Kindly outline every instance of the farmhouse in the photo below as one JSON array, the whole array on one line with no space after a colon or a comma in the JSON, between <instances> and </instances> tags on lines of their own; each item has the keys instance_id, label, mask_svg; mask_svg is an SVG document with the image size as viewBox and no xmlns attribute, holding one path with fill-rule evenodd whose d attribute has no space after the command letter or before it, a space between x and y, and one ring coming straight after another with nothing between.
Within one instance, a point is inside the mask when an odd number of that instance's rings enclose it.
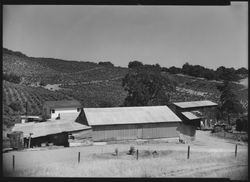
<instances>
[{"instance_id":1,"label":"farmhouse","mask_svg":"<svg viewBox=\"0 0 250 182\"><path fill-rule=\"evenodd\" d=\"M43 105L43 117L46 119L52 119L61 117L61 114L64 113L80 113L82 107L81 103L75 100L61 100L59 101L45 101Z\"/></svg>"},{"instance_id":2,"label":"farmhouse","mask_svg":"<svg viewBox=\"0 0 250 182\"><path fill-rule=\"evenodd\" d=\"M146 106L142 107L127 107L105 108L84 108L85 121L88 125L92 127L92 135L93 141L102 141L117 140L140 139L165 138L169 138L178 137L179 133L177 129L180 125L181 119L166 106Z\"/></svg>"}]
</instances>

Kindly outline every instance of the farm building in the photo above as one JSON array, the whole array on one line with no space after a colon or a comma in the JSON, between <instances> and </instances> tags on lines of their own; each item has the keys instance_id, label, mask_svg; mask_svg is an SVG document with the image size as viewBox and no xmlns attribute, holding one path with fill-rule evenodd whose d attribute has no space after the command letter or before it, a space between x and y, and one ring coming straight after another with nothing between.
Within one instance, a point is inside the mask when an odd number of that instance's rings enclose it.
<instances>
[{"instance_id":1,"label":"farm building","mask_svg":"<svg viewBox=\"0 0 250 182\"><path fill-rule=\"evenodd\" d=\"M88 125L92 127L92 135L93 141L102 141L117 140L140 139L165 138L169 138L178 137L179 133L177 129L180 125L181 119L166 106L147 106L143 107L127 107L105 108L84 108L85 121Z\"/></svg>"},{"instance_id":2,"label":"farm building","mask_svg":"<svg viewBox=\"0 0 250 182\"><path fill-rule=\"evenodd\" d=\"M175 106L175 110L177 110L181 112L187 111L191 111L199 109L210 108L215 107L219 104L217 104L208 100L204 100L202 101L198 101L182 102L174 102L173 105Z\"/></svg>"},{"instance_id":3,"label":"farm building","mask_svg":"<svg viewBox=\"0 0 250 182\"><path fill-rule=\"evenodd\" d=\"M59 117L60 117L61 114L66 113L80 113L82 107L81 103L75 100L62 100L58 101L45 101L43 105L43 117L46 119L53 119Z\"/></svg>"},{"instance_id":4,"label":"farm building","mask_svg":"<svg viewBox=\"0 0 250 182\"><path fill-rule=\"evenodd\" d=\"M76 113L63 113L61 114L61 118L59 120L53 119L46 121L47 122L33 123L15 124L15 125L12 130L13 131L19 131L23 132L24 141L28 141L29 137L31 137L31 141L30 146L41 146L42 143L52 143L55 145L62 145L67 146L68 144L68 134L74 132L88 129L91 127L84 125L83 125L77 122L76 121L78 117L79 113L75 112Z\"/></svg>"},{"instance_id":5,"label":"farm building","mask_svg":"<svg viewBox=\"0 0 250 182\"><path fill-rule=\"evenodd\" d=\"M177 116L181 118L183 122L180 128L180 134L181 132L180 138L181 138L186 141L193 140L195 139L196 130L199 126L200 128L200 123L204 121L206 121L209 119L205 116L204 115L204 111L207 109L213 108L217 106L217 104L213 102L206 100L202 101L198 101L184 102L177 102L173 103L171 108L172 108L177 115Z\"/></svg>"}]
</instances>

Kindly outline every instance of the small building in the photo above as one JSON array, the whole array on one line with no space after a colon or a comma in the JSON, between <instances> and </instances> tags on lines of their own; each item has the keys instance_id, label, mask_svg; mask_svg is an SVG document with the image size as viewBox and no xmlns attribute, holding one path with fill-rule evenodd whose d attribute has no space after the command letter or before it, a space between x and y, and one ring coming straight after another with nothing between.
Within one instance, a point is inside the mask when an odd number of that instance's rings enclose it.
<instances>
[{"instance_id":1,"label":"small building","mask_svg":"<svg viewBox=\"0 0 250 182\"><path fill-rule=\"evenodd\" d=\"M61 114L66 113L77 113L79 114L82 108L82 107L81 103L76 100L62 100L58 101L45 101L43 105L43 117L46 119L54 119L58 117L60 117Z\"/></svg>"},{"instance_id":2,"label":"small building","mask_svg":"<svg viewBox=\"0 0 250 182\"><path fill-rule=\"evenodd\" d=\"M196 129L200 127L200 124L202 120L205 120L205 118L202 111L209 108L213 108L217 106L217 104L208 100L202 100L204 101L200 101L180 102L176 102L171 105L171 107L177 115L177 116L181 118L183 122L180 128L180 132L181 134L180 138L181 138L186 141L194 140L195 139Z\"/></svg>"},{"instance_id":3,"label":"small building","mask_svg":"<svg viewBox=\"0 0 250 182\"><path fill-rule=\"evenodd\" d=\"M142 107L125 107L103 108L84 108L85 121L88 125L92 127L92 135L93 141L102 141L119 140L142 139L170 138L179 137L179 133L177 129L180 126L181 120L179 117L166 106L146 106Z\"/></svg>"},{"instance_id":4,"label":"small building","mask_svg":"<svg viewBox=\"0 0 250 182\"><path fill-rule=\"evenodd\" d=\"M175 110L178 110L179 112L190 111L198 110L199 109L210 108L218 106L219 105L215 103L208 100L204 100L202 101L198 101L182 102L174 102L173 104L175 108Z\"/></svg>"},{"instance_id":5,"label":"small building","mask_svg":"<svg viewBox=\"0 0 250 182\"><path fill-rule=\"evenodd\" d=\"M20 131L23 133L24 141L26 141L26 146L24 147L27 147L27 142L29 139L29 137L31 137L31 141L30 145L31 147L36 146L41 146L42 143L52 143L55 145L61 145L68 146L68 134L73 132L85 130L91 128L88 126L84 125L77 122L76 121L79 115L79 113L62 113L60 120L52 119L45 122L34 123L15 124L12 130L13 131Z\"/></svg>"}]
</instances>

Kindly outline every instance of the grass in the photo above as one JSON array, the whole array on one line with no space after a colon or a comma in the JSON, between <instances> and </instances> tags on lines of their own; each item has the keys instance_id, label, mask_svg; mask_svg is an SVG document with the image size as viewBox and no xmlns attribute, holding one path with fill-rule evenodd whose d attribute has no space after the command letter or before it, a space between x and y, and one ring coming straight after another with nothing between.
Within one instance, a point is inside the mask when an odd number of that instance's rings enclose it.
<instances>
[{"instance_id":1,"label":"grass","mask_svg":"<svg viewBox=\"0 0 250 182\"><path fill-rule=\"evenodd\" d=\"M180 151L163 151L155 158L150 155L142 157L136 160L135 156L125 157L125 152L120 154L118 158L110 153L99 154L99 156L91 154L82 158L79 165L75 160L56 162L53 163L27 167L21 170L17 170L13 173L10 171L5 171L5 176L26 177L227 177L239 179L247 179L247 154L241 153L236 160L233 153L215 153L195 152L191 152L190 159L187 159L186 152ZM99 158L101 154L104 158ZM245 165L242 167L238 166Z\"/></svg>"},{"instance_id":2,"label":"grass","mask_svg":"<svg viewBox=\"0 0 250 182\"><path fill-rule=\"evenodd\" d=\"M222 132L218 132L216 133L212 133L212 135L217 137L222 138L233 140L239 141L238 140L245 142L248 142L248 133L243 132L241 133L236 133Z\"/></svg>"}]
</instances>

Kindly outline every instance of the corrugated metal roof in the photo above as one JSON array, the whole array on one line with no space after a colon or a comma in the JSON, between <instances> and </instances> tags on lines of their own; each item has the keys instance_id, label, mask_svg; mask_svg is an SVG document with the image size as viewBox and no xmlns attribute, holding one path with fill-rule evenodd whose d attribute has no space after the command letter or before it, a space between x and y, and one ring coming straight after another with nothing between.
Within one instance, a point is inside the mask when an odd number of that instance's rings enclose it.
<instances>
[{"instance_id":1,"label":"corrugated metal roof","mask_svg":"<svg viewBox=\"0 0 250 182\"><path fill-rule=\"evenodd\" d=\"M95 125L103 125L124 124L131 124L148 123L169 122L181 122L181 119L166 106L147 106L143 107L126 107L104 108L84 108L84 110L88 123L90 126Z\"/></svg>"},{"instance_id":2,"label":"corrugated metal roof","mask_svg":"<svg viewBox=\"0 0 250 182\"><path fill-rule=\"evenodd\" d=\"M79 101L75 100L62 100L58 101L45 101L44 104L45 105L49 106L51 108L58 108L73 107L82 107L81 103Z\"/></svg>"},{"instance_id":3,"label":"corrugated metal roof","mask_svg":"<svg viewBox=\"0 0 250 182\"><path fill-rule=\"evenodd\" d=\"M199 119L202 117L199 117L193 113L191 112L182 112L182 113L187 119L192 120Z\"/></svg>"},{"instance_id":4,"label":"corrugated metal roof","mask_svg":"<svg viewBox=\"0 0 250 182\"><path fill-rule=\"evenodd\" d=\"M215 106L219 105L215 103L208 100L203 100L205 101L199 101L183 102L178 102L172 103L175 105L181 108L186 108L201 107Z\"/></svg>"},{"instance_id":5,"label":"corrugated metal roof","mask_svg":"<svg viewBox=\"0 0 250 182\"><path fill-rule=\"evenodd\" d=\"M15 124L15 125L12 130L13 131L23 131L24 133L24 137L28 137L29 135L29 133L33 133L32 138L54 134L60 133L63 132L68 132L73 131L82 130L90 128L91 127L75 122L75 121L79 114L80 113L62 113L60 117L62 118L59 120L51 120L43 122L37 123L33 123Z\"/></svg>"}]
</instances>

